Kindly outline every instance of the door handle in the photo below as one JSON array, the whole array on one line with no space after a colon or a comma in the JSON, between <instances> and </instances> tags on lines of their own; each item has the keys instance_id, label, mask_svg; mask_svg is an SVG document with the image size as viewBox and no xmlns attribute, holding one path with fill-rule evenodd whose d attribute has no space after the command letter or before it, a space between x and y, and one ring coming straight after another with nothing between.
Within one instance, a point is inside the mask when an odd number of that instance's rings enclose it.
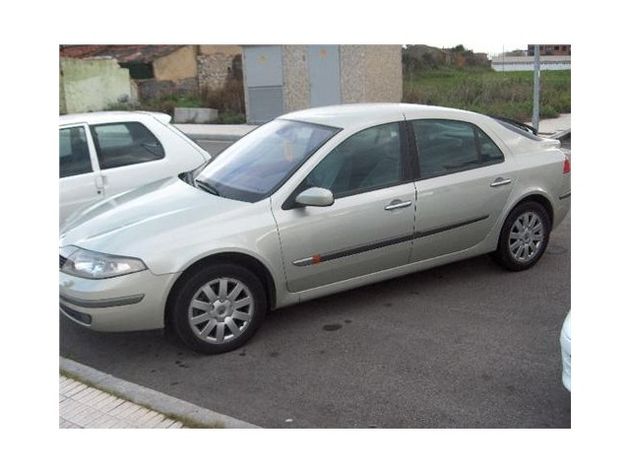
<instances>
[{"instance_id":1,"label":"door handle","mask_svg":"<svg viewBox=\"0 0 630 473\"><path fill-rule=\"evenodd\" d=\"M395 200L394 200L388 205L383 208L387 211L390 211L407 207L411 205L413 203L410 201L404 201L404 202L398 199L397 199Z\"/></svg>"},{"instance_id":2,"label":"door handle","mask_svg":"<svg viewBox=\"0 0 630 473\"><path fill-rule=\"evenodd\" d=\"M490 184L490 187L498 187L511 184L511 182L512 182L510 178L504 178L500 177L496 179Z\"/></svg>"},{"instance_id":3,"label":"door handle","mask_svg":"<svg viewBox=\"0 0 630 473\"><path fill-rule=\"evenodd\" d=\"M107 181L105 176L99 174L95 176L95 183L97 190L97 194L101 194L105 188L107 184Z\"/></svg>"}]
</instances>

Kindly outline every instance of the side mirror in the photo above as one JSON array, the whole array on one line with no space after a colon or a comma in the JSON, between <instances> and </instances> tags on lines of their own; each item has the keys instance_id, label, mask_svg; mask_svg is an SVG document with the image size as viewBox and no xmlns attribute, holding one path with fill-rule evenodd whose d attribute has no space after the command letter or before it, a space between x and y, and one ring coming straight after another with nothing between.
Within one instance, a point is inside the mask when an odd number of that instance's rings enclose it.
<instances>
[{"instance_id":1,"label":"side mirror","mask_svg":"<svg viewBox=\"0 0 630 473\"><path fill-rule=\"evenodd\" d=\"M312 187L305 190L299 194L295 199L296 203L306 206L324 207L333 205L334 201L334 196L330 190L318 187Z\"/></svg>"}]
</instances>

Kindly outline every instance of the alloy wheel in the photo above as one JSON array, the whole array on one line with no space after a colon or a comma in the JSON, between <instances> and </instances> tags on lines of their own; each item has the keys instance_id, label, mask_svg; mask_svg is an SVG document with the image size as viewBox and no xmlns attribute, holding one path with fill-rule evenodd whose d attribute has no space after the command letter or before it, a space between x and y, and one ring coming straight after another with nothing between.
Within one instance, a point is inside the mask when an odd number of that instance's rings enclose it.
<instances>
[{"instance_id":1,"label":"alloy wheel","mask_svg":"<svg viewBox=\"0 0 630 473\"><path fill-rule=\"evenodd\" d=\"M188 321L194 334L205 343L218 344L228 343L241 336L250 325L254 312L254 298L250 289L243 282L232 278L223 277L212 280L199 288L192 298L188 310Z\"/></svg>"},{"instance_id":2,"label":"alloy wheel","mask_svg":"<svg viewBox=\"0 0 630 473\"><path fill-rule=\"evenodd\" d=\"M527 263L536 257L541 250L544 240L544 223L538 214L534 212L529 211L520 215L514 222L511 228L508 240L509 248L512 257L518 262Z\"/></svg>"}]
</instances>

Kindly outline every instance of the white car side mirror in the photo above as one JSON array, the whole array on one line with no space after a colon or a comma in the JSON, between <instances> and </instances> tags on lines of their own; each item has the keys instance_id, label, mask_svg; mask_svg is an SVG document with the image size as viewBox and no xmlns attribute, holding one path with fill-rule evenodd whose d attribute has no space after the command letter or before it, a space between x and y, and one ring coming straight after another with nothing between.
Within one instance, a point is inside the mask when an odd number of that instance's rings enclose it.
<instances>
[{"instance_id":1,"label":"white car side mirror","mask_svg":"<svg viewBox=\"0 0 630 473\"><path fill-rule=\"evenodd\" d=\"M325 207L333 205L334 201L334 196L330 190L318 187L312 187L305 190L296 197L295 202L302 205L307 206Z\"/></svg>"}]
</instances>

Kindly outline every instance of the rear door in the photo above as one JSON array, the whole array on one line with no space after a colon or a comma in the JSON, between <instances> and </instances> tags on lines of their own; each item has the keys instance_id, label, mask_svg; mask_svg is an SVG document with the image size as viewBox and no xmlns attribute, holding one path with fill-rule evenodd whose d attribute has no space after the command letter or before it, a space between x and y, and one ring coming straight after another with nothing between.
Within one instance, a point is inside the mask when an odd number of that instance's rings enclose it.
<instances>
[{"instance_id":1,"label":"rear door","mask_svg":"<svg viewBox=\"0 0 630 473\"><path fill-rule=\"evenodd\" d=\"M331 190L336 198L331 207L283 207L282 202L273 202L273 209L281 238L288 288L292 292L298 292L403 265L409 261L413 229L415 190L406 161L406 137L400 123L391 123L366 129L353 135L340 144L321 160L296 190L294 194L311 187L321 187Z\"/></svg>"},{"instance_id":2,"label":"rear door","mask_svg":"<svg viewBox=\"0 0 630 473\"><path fill-rule=\"evenodd\" d=\"M102 191L98 188L98 182L100 178L100 174L94 148L89 136L89 130L86 124L76 124L59 128L59 167L60 171L59 192L59 224L63 223L71 214L83 207L89 206L103 197Z\"/></svg>"},{"instance_id":3,"label":"rear door","mask_svg":"<svg viewBox=\"0 0 630 473\"><path fill-rule=\"evenodd\" d=\"M434 119L423 119L410 121L415 141L420 177L416 183L417 194L416 224L411 261L419 261L468 249L479 243L488 235L504 208L516 178L509 171L505 159L506 150L501 148L478 126L465 121Z\"/></svg>"}]
</instances>

